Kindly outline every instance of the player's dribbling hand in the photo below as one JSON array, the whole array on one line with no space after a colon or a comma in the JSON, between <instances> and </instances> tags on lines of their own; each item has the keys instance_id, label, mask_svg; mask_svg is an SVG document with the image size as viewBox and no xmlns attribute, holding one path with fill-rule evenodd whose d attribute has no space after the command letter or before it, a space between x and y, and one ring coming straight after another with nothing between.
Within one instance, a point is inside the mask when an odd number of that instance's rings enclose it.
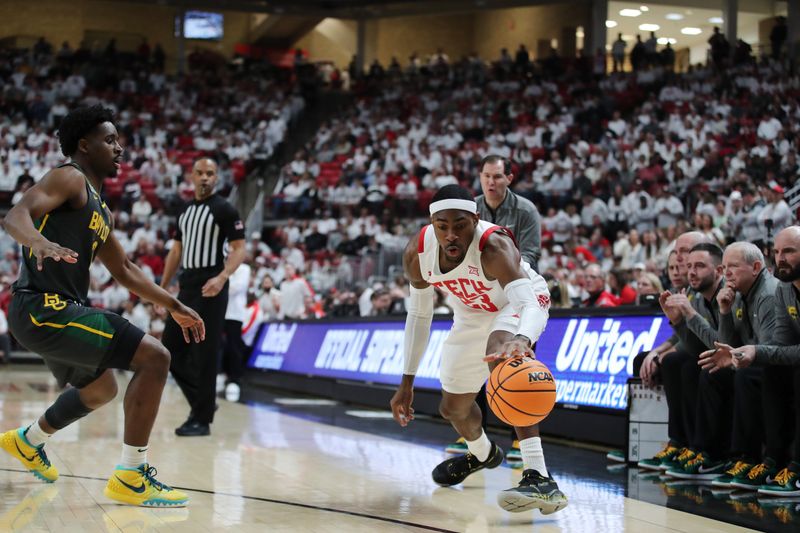
<instances>
[{"instance_id":1,"label":"player's dribbling hand","mask_svg":"<svg viewBox=\"0 0 800 533\"><path fill-rule=\"evenodd\" d=\"M486 362L500 362L510 358L514 358L529 357L535 359L535 354L525 341L512 339L511 341L505 343L502 347L499 352L487 355L482 359Z\"/></svg>"},{"instance_id":2,"label":"player's dribbling hand","mask_svg":"<svg viewBox=\"0 0 800 533\"><path fill-rule=\"evenodd\" d=\"M413 388L401 386L395 393L390 402L393 417L398 424L403 427L406 427L410 421L414 419L414 410L411 406L413 399Z\"/></svg>"},{"instance_id":3,"label":"player's dribbling hand","mask_svg":"<svg viewBox=\"0 0 800 533\"><path fill-rule=\"evenodd\" d=\"M43 263L45 258L50 258L56 261L64 261L68 263L77 263L78 253L68 248L59 245L45 239L43 242L35 244L30 248L31 252L37 259L37 270L40 271L43 269Z\"/></svg>"},{"instance_id":4,"label":"player's dribbling hand","mask_svg":"<svg viewBox=\"0 0 800 533\"><path fill-rule=\"evenodd\" d=\"M171 315L177 324L181 327L185 341L189 343L193 341L199 343L205 339L205 328L203 320L193 309L181 304L179 309L171 312Z\"/></svg>"}]
</instances>

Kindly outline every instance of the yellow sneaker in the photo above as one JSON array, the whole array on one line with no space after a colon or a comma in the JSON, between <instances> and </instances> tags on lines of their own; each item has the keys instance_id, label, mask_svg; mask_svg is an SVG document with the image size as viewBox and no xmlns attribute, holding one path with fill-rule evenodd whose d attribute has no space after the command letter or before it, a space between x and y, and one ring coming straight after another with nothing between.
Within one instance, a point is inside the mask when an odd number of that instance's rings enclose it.
<instances>
[{"instance_id":1,"label":"yellow sneaker","mask_svg":"<svg viewBox=\"0 0 800 533\"><path fill-rule=\"evenodd\" d=\"M58 479L58 470L52 466L44 450L44 445L38 446L34 446L30 444L25 435L26 427L20 427L20 428L8 431L0 435L0 447L9 454L17 459L40 480L51 483Z\"/></svg>"},{"instance_id":2,"label":"yellow sneaker","mask_svg":"<svg viewBox=\"0 0 800 533\"><path fill-rule=\"evenodd\" d=\"M160 482L155 479L157 472L155 468L145 463L136 468L129 468L118 465L104 490L104 495L109 498L127 504L148 507L184 507L188 501L187 495Z\"/></svg>"}]
</instances>

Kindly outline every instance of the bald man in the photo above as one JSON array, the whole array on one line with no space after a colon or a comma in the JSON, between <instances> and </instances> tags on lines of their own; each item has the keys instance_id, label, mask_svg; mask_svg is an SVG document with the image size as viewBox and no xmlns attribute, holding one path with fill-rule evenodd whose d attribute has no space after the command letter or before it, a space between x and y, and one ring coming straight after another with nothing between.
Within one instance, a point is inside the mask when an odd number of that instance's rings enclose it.
<instances>
[{"instance_id":1,"label":"bald man","mask_svg":"<svg viewBox=\"0 0 800 533\"><path fill-rule=\"evenodd\" d=\"M749 344L733 349L730 344L718 344L720 357L725 357L738 369L744 369L752 366L763 367L762 399L765 429L765 451L762 470L769 473L757 487L754 482L750 488L765 496L793 497L800 496L800 314L800 226L795 225L784 229L777 234L774 247L775 276L779 281L775 295L775 328L772 337L762 344ZM710 357L713 351L709 350L703 357Z\"/></svg>"}]
</instances>

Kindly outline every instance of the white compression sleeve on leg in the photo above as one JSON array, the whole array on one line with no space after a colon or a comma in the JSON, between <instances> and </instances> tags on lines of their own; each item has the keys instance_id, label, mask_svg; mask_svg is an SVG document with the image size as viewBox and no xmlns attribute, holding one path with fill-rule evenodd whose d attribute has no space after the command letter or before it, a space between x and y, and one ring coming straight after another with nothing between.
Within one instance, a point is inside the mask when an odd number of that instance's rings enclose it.
<instances>
[{"instance_id":1,"label":"white compression sleeve on leg","mask_svg":"<svg viewBox=\"0 0 800 533\"><path fill-rule=\"evenodd\" d=\"M540 283L536 283L529 278L520 278L505 285L504 290L509 302L519 315L520 319L517 334L522 335L530 339L531 343L535 343L545 328L549 315L550 298L546 283L543 278L539 278Z\"/></svg>"},{"instance_id":2,"label":"white compression sleeve on leg","mask_svg":"<svg viewBox=\"0 0 800 533\"><path fill-rule=\"evenodd\" d=\"M434 288L430 286L424 289L420 289L410 286L410 295L404 333L404 368L403 373L407 375L415 375L428 343L433 314L434 296Z\"/></svg>"}]
</instances>

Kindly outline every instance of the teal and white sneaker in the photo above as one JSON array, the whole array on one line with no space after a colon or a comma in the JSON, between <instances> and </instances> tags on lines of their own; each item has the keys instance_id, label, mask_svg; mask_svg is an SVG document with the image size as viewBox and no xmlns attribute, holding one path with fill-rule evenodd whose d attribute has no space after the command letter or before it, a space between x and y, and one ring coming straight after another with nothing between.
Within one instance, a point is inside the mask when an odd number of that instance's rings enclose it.
<instances>
[{"instance_id":1,"label":"teal and white sneaker","mask_svg":"<svg viewBox=\"0 0 800 533\"><path fill-rule=\"evenodd\" d=\"M445 453L458 454L467 454L468 450L465 439L462 437L456 441L448 445L445 449Z\"/></svg>"},{"instance_id":2,"label":"teal and white sneaker","mask_svg":"<svg viewBox=\"0 0 800 533\"><path fill-rule=\"evenodd\" d=\"M686 463L682 468L669 469L665 472L669 476L684 480L707 481L713 480L723 474L726 464L724 461L711 459L708 455L701 452L697 454L694 458Z\"/></svg>"},{"instance_id":3,"label":"teal and white sneaker","mask_svg":"<svg viewBox=\"0 0 800 533\"><path fill-rule=\"evenodd\" d=\"M758 495L785 497L793 497L800 496L800 463L792 462L790 465L782 470L777 474L772 482L762 485L758 489Z\"/></svg>"},{"instance_id":4,"label":"teal and white sneaker","mask_svg":"<svg viewBox=\"0 0 800 533\"><path fill-rule=\"evenodd\" d=\"M775 462L769 458L765 458L763 463L756 465L745 474L734 477L730 484L730 486L740 489L756 491L763 485L770 485L775 479L778 472Z\"/></svg>"},{"instance_id":5,"label":"teal and white sneaker","mask_svg":"<svg viewBox=\"0 0 800 533\"><path fill-rule=\"evenodd\" d=\"M681 451L670 459L666 459L661 463L660 468L663 471L682 469L685 465L687 463L696 457L697 452L689 448L684 447L679 450Z\"/></svg>"},{"instance_id":6,"label":"teal and white sneaker","mask_svg":"<svg viewBox=\"0 0 800 533\"><path fill-rule=\"evenodd\" d=\"M731 483L735 477L745 475L754 465L745 461L738 460L740 461L731 461L727 464L724 473L716 478L711 483L713 487L724 488L732 488Z\"/></svg>"},{"instance_id":7,"label":"teal and white sneaker","mask_svg":"<svg viewBox=\"0 0 800 533\"><path fill-rule=\"evenodd\" d=\"M649 459L643 459L638 462L638 467L650 470L661 470L663 462L671 460L680 454L682 449L672 445L673 444L667 444L664 449L659 452L653 457Z\"/></svg>"},{"instance_id":8,"label":"teal and white sneaker","mask_svg":"<svg viewBox=\"0 0 800 533\"><path fill-rule=\"evenodd\" d=\"M509 450L506 454L506 461L511 463L512 462L521 462L522 460L521 452L520 448L519 441L515 439L512 444L511 448Z\"/></svg>"},{"instance_id":9,"label":"teal and white sneaker","mask_svg":"<svg viewBox=\"0 0 800 533\"><path fill-rule=\"evenodd\" d=\"M606 455L607 460L614 462L621 463L626 463L626 458L625 453L621 450L610 450Z\"/></svg>"}]
</instances>

